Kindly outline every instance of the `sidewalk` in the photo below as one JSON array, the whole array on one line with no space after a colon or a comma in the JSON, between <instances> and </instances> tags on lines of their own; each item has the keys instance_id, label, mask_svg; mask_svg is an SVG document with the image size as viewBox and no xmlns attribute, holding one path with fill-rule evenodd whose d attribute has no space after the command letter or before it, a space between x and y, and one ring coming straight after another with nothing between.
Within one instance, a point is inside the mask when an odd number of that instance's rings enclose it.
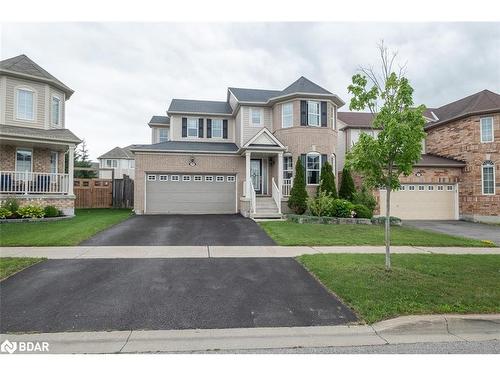
<instances>
[{"instance_id":1,"label":"sidewalk","mask_svg":"<svg viewBox=\"0 0 500 375\"><path fill-rule=\"evenodd\" d=\"M484 314L480 315L429 315L401 317L369 325L298 327L258 328L199 330L80 332L25 334L0 334L0 343L7 339L11 342L44 341L49 343L50 353L127 353L204 351L310 347L341 347L413 343L500 340L500 314Z\"/></svg>"},{"instance_id":2,"label":"sidewalk","mask_svg":"<svg viewBox=\"0 0 500 375\"><path fill-rule=\"evenodd\" d=\"M51 259L83 259L114 258L211 258L228 257L232 258L239 257L294 257L304 254L337 253L378 253L383 254L386 249L382 246L333 246L317 247L299 246L295 247L287 246L95 246L71 246L66 247L0 247L0 257L43 257ZM434 254L500 254L500 248L437 247L392 246L391 253Z\"/></svg>"}]
</instances>

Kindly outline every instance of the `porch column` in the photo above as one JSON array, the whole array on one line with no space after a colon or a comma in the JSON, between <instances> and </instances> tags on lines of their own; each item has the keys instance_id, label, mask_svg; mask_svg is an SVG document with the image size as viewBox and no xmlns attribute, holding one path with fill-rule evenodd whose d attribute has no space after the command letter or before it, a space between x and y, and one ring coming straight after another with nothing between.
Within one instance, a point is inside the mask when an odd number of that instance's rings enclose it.
<instances>
[{"instance_id":1,"label":"porch column","mask_svg":"<svg viewBox=\"0 0 500 375\"><path fill-rule=\"evenodd\" d=\"M246 187L246 198L250 198L250 184L249 182L251 178L250 173L251 156L251 152L247 151L246 152L245 154L246 158L246 181L245 179Z\"/></svg>"},{"instance_id":2,"label":"porch column","mask_svg":"<svg viewBox=\"0 0 500 375\"><path fill-rule=\"evenodd\" d=\"M280 152L278 155L278 187L280 194L280 198L282 197L283 181L283 152Z\"/></svg>"},{"instance_id":3,"label":"porch column","mask_svg":"<svg viewBox=\"0 0 500 375\"><path fill-rule=\"evenodd\" d=\"M71 145L69 146L68 159L68 194L70 195L74 195L74 189L73 191L74 183L74 159L75 145Z\"/></svg>"}]
</instances>

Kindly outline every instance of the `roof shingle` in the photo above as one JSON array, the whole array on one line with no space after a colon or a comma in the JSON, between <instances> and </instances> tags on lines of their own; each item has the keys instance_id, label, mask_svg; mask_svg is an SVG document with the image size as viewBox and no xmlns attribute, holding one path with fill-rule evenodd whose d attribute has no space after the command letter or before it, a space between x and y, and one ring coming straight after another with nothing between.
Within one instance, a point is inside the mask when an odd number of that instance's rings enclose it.
<instances>
[{"instance_id":1,"label":"roof shingle","mask_svg":"<svg viewBox=\"0 0 500 375\"><path fill-rule=\"evenodd\" d=\"M183 99L172 99L170 106L167 112L194 113L226 114L232 114L232 110L228 102L216 101L193 100Z\"/></svg>"},{"instance_id":2,"label":"roof shingle","mask_svg":"<svg viewBox=\"0 0 500 375\"><path fill-rule=\"evenodd\" d=\"M162 116L154 115L149 122L151 124L158 124L169 125L170 123L170 118L167 116Z\"/></svg>"},{"instance_id":3,"label":"roof shingle","mask_svg":"<svg viewBox=\"0 0 500 375\"><path fill-rule=\"evenodd\" d=\"M182 141L169 141L165 142L149 145L135 145L131 149L134 151L148 150L155 151L184 152L215 153L219 152L228 153L236 153L239 148L235 143L219 142L204 142Z\"/></svg>"},{"instance_id":4,"label":"roof shingle","mask_svg":"<svg viewBox=\"0 0 500 375\"><path fill-rule=\"evenodd\" d=\"M5 136L28 138L42 139L43 140L60 141L77 144L82 143L80 139L68 129L40 129L28 127L16 126L0 124L0 137Z\"/></svg>"},{"instance_id":5,"label":"roof shingle","mask_svg":"<svg viewBox=\"0 0 500 375\"><path fill-rule=\"evenodd\" d=\"M129 145L129 146L121 148L122 147L116 147L109 151L98 157L98 159L134 159L134 156L130 149L137 145Z\"/></svg>"}]
</instances>

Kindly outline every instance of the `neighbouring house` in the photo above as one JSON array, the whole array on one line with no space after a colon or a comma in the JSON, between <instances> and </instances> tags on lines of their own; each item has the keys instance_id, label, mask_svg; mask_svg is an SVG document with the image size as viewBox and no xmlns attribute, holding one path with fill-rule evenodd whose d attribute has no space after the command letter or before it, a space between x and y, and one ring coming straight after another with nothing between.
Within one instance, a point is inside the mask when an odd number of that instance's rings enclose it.
<instances>
[{"instance_id":1,"label":"neighbouring house","mask_svg":"<svg viewBox=\"0 0 500 375\"><path fill-rule=\"evenodd\" d=\"M132 179L134 179L135 173L135 163L134 154L129 150L135 145L131 145L122 148L120 147L116 147L97 158L99 161L99 173L98 177L102 179L122 179L124 174Z\"/></svg>"},{"instance_id":2,"label":"neighbouring house","mask_svg":"<svg viewBox=\"0 0 500 375\"><path fill-rule=\"evenodd\" d=\"M21 55L0 61L0 199L17 198L21 205L36 204L43 206L54 205L66 215L74 215L73 172L75 147L82 141L66 127L65 110L66 102L75 92L25 55Z\"/></svg>"},{"instance_id":3,"label":"neighbouring house","mask_svg":"<svg viewBox=\"0 0 500 375\"><path fill-rule=\"evenodd\" d=\"M338 96L305 78L301 77L283 90L269 90L229 87L224 101L173 99L167 111L168 116L153 116L149 124L152 130L152 145L135 145L131 150L135 155L135 213L140 214L185 213L201 214L216 213L241 213L245 216L258 217L280 217L287 209L287 201L293 179L295 164L300 157L303 163L308 193L315 194L319 182L321 165L328 160L332 165L336 166L337 130L337 109L345 104Z\"/></svg>"},{"instance_id":4,"label":"neighbouring house","mask_svg":"<svg viewBox=\"0 0 500 375\"><path fill-rule=\"evenodd\" d=\"M437 108L429 108L424 115L428 121L425 127L426 134L421 161L416 164L412 174L401 179L402 184L401 189L392 195L391 214L406 219L459 219L489 222L500 222L500 178L498 172L500 168L500 95L487 89L477 93ZM355 112L339 112L339 154L338 163L339 169L343 168L345 161L345 155L356 142L363 131L374 135L379 131L372 128L372 114ZM385 202L385 191L376 192L380 202ZM380 203L380 214L385 214L385 205Z\"/></svg>"}]
</instances>

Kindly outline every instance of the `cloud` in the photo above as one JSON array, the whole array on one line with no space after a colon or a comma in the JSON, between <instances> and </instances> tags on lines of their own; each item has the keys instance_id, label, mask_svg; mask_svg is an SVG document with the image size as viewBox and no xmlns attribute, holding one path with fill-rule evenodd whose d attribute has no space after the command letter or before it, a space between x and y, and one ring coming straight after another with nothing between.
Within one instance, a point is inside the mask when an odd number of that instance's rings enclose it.
<instances>
[{"instance_id":1,"label":"cloud","mask_svg":"<svg viewBox=\"0 0 500 375\"><path fill-rule=\"evenodd\" d=\"M484 89L500 92L500 71L498 67L500 52L500 29L497 24L485 23L224 23L197 24L189 23L70 23L31 24L2 24L1 55L5 58L24 53L76 91L67 104L67 127L86 140L93 159L116 146L150 142L150 130L147 123L151 115L164 115L172 98L225 100L227 86L282 89L303 74L348 101L347 85L358 67L377 63L377 45L382 38L391 49L398 50L400 58L408 64L407 74L415 89L415 101L432 107L438 106Z\"/></svg>"}]
</instances>

